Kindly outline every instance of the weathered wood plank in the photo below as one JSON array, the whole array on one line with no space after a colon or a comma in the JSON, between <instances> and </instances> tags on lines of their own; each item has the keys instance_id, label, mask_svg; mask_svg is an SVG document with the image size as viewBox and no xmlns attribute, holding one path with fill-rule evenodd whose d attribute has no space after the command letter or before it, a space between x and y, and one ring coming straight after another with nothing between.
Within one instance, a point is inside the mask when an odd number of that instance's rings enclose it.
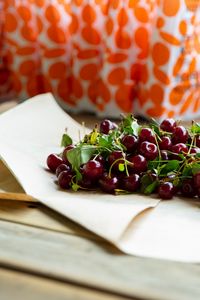
<instances>
[{"instance_id":1,"label":"weathered wood plank","mask_svg":"<svg viewBox=\"0 0 200 300\"><path fill-rule=\"evenodd\" d=\"M53 300L64 300L68 299L79 300L101 300L105 299L116 300L123 300L127 298L108 294L103 292L69 284L60 282L23 273L11 270L0 268L0 299L4 300L8 299L23 300L21 299L38 300L46 300L44 299Z\"/></svg>"},{"instance_id":2,"label":"weathered wood plank","mask_svg":"<svg viewBox=\"0 0 200 300\"><path fill-rule=\"evenodd\" d=\"M39 203L30 203L18 201L0 200L0 219L27 225L33 226L50 230L57 231L69 234L72 234L93 239L97 240L101 240L101 238L90 232L77 224L45 206Z\"/></svg>"},{"instance_id":3,"label":"weathered wood plank","mask_svg":"<svg viewBox=\"0 0 200 300\"><path fill-rule=\"evenodd\" d=\"M146 299L178 299L176 300L200 299L200 266L187 264L176 263L152 259L145 259L121 254L107 244L98 244L93 241L74 236L6 222L0 221L0 239L1 243L0 252L0 261L1 265L13 266L17 268L50 277L82 284L100 289L106 291L110 291L131 297L138 297Z\"/></svg>"}]
</instances>

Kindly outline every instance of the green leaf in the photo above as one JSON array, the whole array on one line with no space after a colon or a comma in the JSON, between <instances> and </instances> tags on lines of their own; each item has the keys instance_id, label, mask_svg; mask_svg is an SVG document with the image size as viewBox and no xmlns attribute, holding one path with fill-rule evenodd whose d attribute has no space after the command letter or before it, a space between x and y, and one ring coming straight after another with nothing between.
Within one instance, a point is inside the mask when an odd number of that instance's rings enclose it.
<instances>
[{"instance_id":1,"label":"green leaf","mask_svg":"<svg viewBox=\"0 0 200 300\"><path fill-rule=\"evenodd\" d=\"M67 146L72 144L73 142L70 136L65 133L66 134L63 134L61 142L61 146L63 147L67 147Z\"/></svg>"},{"instance_id":2,"label":"green leaf","mask_svg":"<svg viewBox=\"0 0 200 300\"><path fill-rule=\"evenodd\" d=\"M142 176L141 181L141 187L140 189L142 193L145 193L146 188L150 185L153 181L151 177L151 176L148 175L150 174L146 174Z\"/></svg>"},{"instance_id":3,"label":"green leaf","mask_svg":"<svg viewBox=\"0 0 200 300\"><path fill-rule=\"evenodd\" d=\"M159 183L159 182L160 181L156 180L150 184L145 188L144 193L144 194L148 195L154 192L157 187L158 187Z\"/></svg>"},{"instance_id":4,"label":"green leaf","mask_svg":"<svg viewBox=\"0 0 200 300\"><path fill-rule=\"evenodd\" d=\"M119 164L118 168L120 172L123 172L125 169L125 167L123 163L119 163Z\"/></svg>"},{"instance_id":5,"label":"green leaf","mask_svg":"<svg viewBox=\"0 0 200 300\"><path fill-rule=\"evenodd\" d=\"M192 176L192 166L189 164L185 165L185 167L183 169L182 173L182 177L185 177Z\"/></svg>"},{"instance_id":6,"label":"green leaf","mask_svg":"<svg viewBox=\"0 0 200 300\"><path fill-rule=\"evenodd\" d=\"M124 131L124 133L132 134L138 136L141 126L139 125L137 121L133 116L134 115L130 114L128 115L123 119L122 124L122 131Z\"/></svg>"},{"instance_id":7,"label":"green leaf","mask_svg":"<svg viewBox=\"0 0 200 300\"><path fill-rule=\"evenodd\" d=\"M198 123L194 123L191 127L191 132L194 134L200 134L200 124Z\"/></svg>"},{"instance_id":8,"label":"green leaf","mask_svg":"<svg viewBox=\"0 0 200 300\"><path fill-rule=\"evenodd\" d=\"M70 163L71 163L72 167L74 170L78 170L82 164L84 164L88 162L96 151L96 147L92 145L80 145L75 148L68 151L67 154L67 158Z\"/></svg>"},{"instance_id":9,"label":"green leaf","mask_svg":"<svg viewBox=\"0 0 200 300\"><path fill-rule=\"evenodd\" d=\"M163 175L167 175L169 172L174 171L178 169L181 162L182 161L176 160L169 160L171 161L167 162L165 166L161 169L160 174Z\"/></svg>"},{"instance_id":10,"label":"green leaf","mask_svg":"<svg viewBox=\"0 0 200 300\"><path fill-rule=\"evenodd\" d=\"M200 163L193 163L192 165L191 163L192 174L195 175L195 174L200 172Z\"/></svg>"},{"instance_id":11,"label":"green leaf","mask_svg":"<svg viewBox=\"0 0 200 300\"><path fill-rule=\"evenodd\" d=\"M157 168L160 163L157 158L154 160L148 161L148 170L152 170L157 169Z\"/></svg>"},{"instance_id":12,"label":"green leaf","mask_svg":"<svg viewBox=\"0 0 200 300\"><path fill-rule=\"evenodd\" d=\"M150 126L159 137L161 135L159 123L153 118L150 120Z\"/></svg>"}]
</instances>

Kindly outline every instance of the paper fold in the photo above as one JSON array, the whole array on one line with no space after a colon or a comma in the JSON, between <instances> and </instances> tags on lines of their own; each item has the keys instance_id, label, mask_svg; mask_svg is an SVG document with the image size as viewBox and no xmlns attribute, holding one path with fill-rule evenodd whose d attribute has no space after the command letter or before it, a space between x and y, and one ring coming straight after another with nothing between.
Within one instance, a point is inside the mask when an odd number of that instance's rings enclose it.
<instances>
[{"instance_id":1,"label":"paper fold","mask_svg":"<svg viewBox=\"0 0 200 300\"><path fill-rule=\"evenodd\" d=\"M46 170L45 162L48 155L53 152L59 153L61 150L59 146L63 131L67 126L69 135L78 140L79 132L84 134L84 129L60 108L50 94L46 94L33 98L0 116L0 154L27 194L37 199L46 205L109 241L126 253L140 256L167 259L185 262L200 262L200 200L180 199L176 198L171 201L160 201L156 198L139 195L126 195L116 196L92 192L81 191L77 192L60 190L54 182L55 176Z\"/></svg>"},{"instance_id":2,"label":"paper fold","mask_svg":"<svg viewBox=\"0 0 200 300\"><path fill-rule=\"evenodd\" d=\"M39 200L46 205L113 243L117 245L119 239L129 224L140 212L149 207L156 206L159 200L151 199L138 195L114 196L100 193L63 191L54 183L55 176L45 169L46 159L49 154L53 152L60 152L60 141L65 128L67 127L68 133L77 141L79 136L85 134L85 129L59 108L53 97L49 94L35 97L11 110L3 114L0 118L0 155L15 175L17 179L27 194Z\"/></svg>"}]
</instances>

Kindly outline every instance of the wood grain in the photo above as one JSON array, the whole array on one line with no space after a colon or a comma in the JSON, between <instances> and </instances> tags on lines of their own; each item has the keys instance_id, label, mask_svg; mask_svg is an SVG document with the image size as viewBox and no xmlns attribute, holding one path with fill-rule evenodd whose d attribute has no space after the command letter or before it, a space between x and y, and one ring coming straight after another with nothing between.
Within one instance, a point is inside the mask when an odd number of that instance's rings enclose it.
<instances>
[{"instance_id":1,"label":"wood grain","mask_svg":"<svg viewBox=\"0 0 200 300\"><path fill-rule=\"evenodd\" d=\"M93 241L74 236L25 226L2 221L0 221L0 239L1 243L0 252L0 262L2 266L9 266L32 273L50 277L65 281L68 281L94 288L104 291L108 291L131 297L138 297L144 299L159 299L163 300L178 299L176 300L200 299L200 266L196 265L176 263L152 259L145 259L121 254L107 244L97 243Z\"/></svg>"},{"instance_id":2,"label":"wood grain","mask_svg":"<svg viewBox=\"0 0 200 300\"><path fill-rule=\"evenodd\" d=\"M32 300L46 300L44 299L53 300L64 300L68 299L79 300L101 300L105 299L116 300L121 300L128 299L123 297L112 295L96 290L90 290L90 289L74 285L34 276L29 274L19 272L7 269L0 268L0 299L4 300L9 299L21 300L25 299Z\"/></svg>"},{"instance_id":3,"label":"wood grain","mask_svg":"<svg viewBox=\"0 0 200 300\"><path fill-rule=\"evenodd\" d=\"M0 200L0 219L8 221L41 228L63 233L77 235L79 236L97 240L101 240L101 238L92 233L70 220L58 213L43 205L38 202L36 203L32 203L19 201L5 200Z\"/></svg>"}]
</instances>

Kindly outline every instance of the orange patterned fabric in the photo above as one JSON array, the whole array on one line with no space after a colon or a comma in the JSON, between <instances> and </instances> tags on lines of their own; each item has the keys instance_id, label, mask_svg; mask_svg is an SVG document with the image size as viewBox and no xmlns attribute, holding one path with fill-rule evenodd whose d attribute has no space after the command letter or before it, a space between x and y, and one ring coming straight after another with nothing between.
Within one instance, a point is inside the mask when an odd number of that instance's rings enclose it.
<instances>
[{"instance_id":1,"label":"orange patterned fabric","mask_svg":"<svg viewBox=\"0 0 200 300\"><path fill-rule=\"evenodd\" d=\"M77 112L82 111L94 112L102 116L117 116L122 112L132 112L146 116L152 116L159 119L168 116L187 118L199 115L200 99L200 0L83 0L5 0L0 6L0 57L0 97L9 93L22 100L40 93L52 92L60 103L69 111Z\"/></svg>"}]
</instances>

